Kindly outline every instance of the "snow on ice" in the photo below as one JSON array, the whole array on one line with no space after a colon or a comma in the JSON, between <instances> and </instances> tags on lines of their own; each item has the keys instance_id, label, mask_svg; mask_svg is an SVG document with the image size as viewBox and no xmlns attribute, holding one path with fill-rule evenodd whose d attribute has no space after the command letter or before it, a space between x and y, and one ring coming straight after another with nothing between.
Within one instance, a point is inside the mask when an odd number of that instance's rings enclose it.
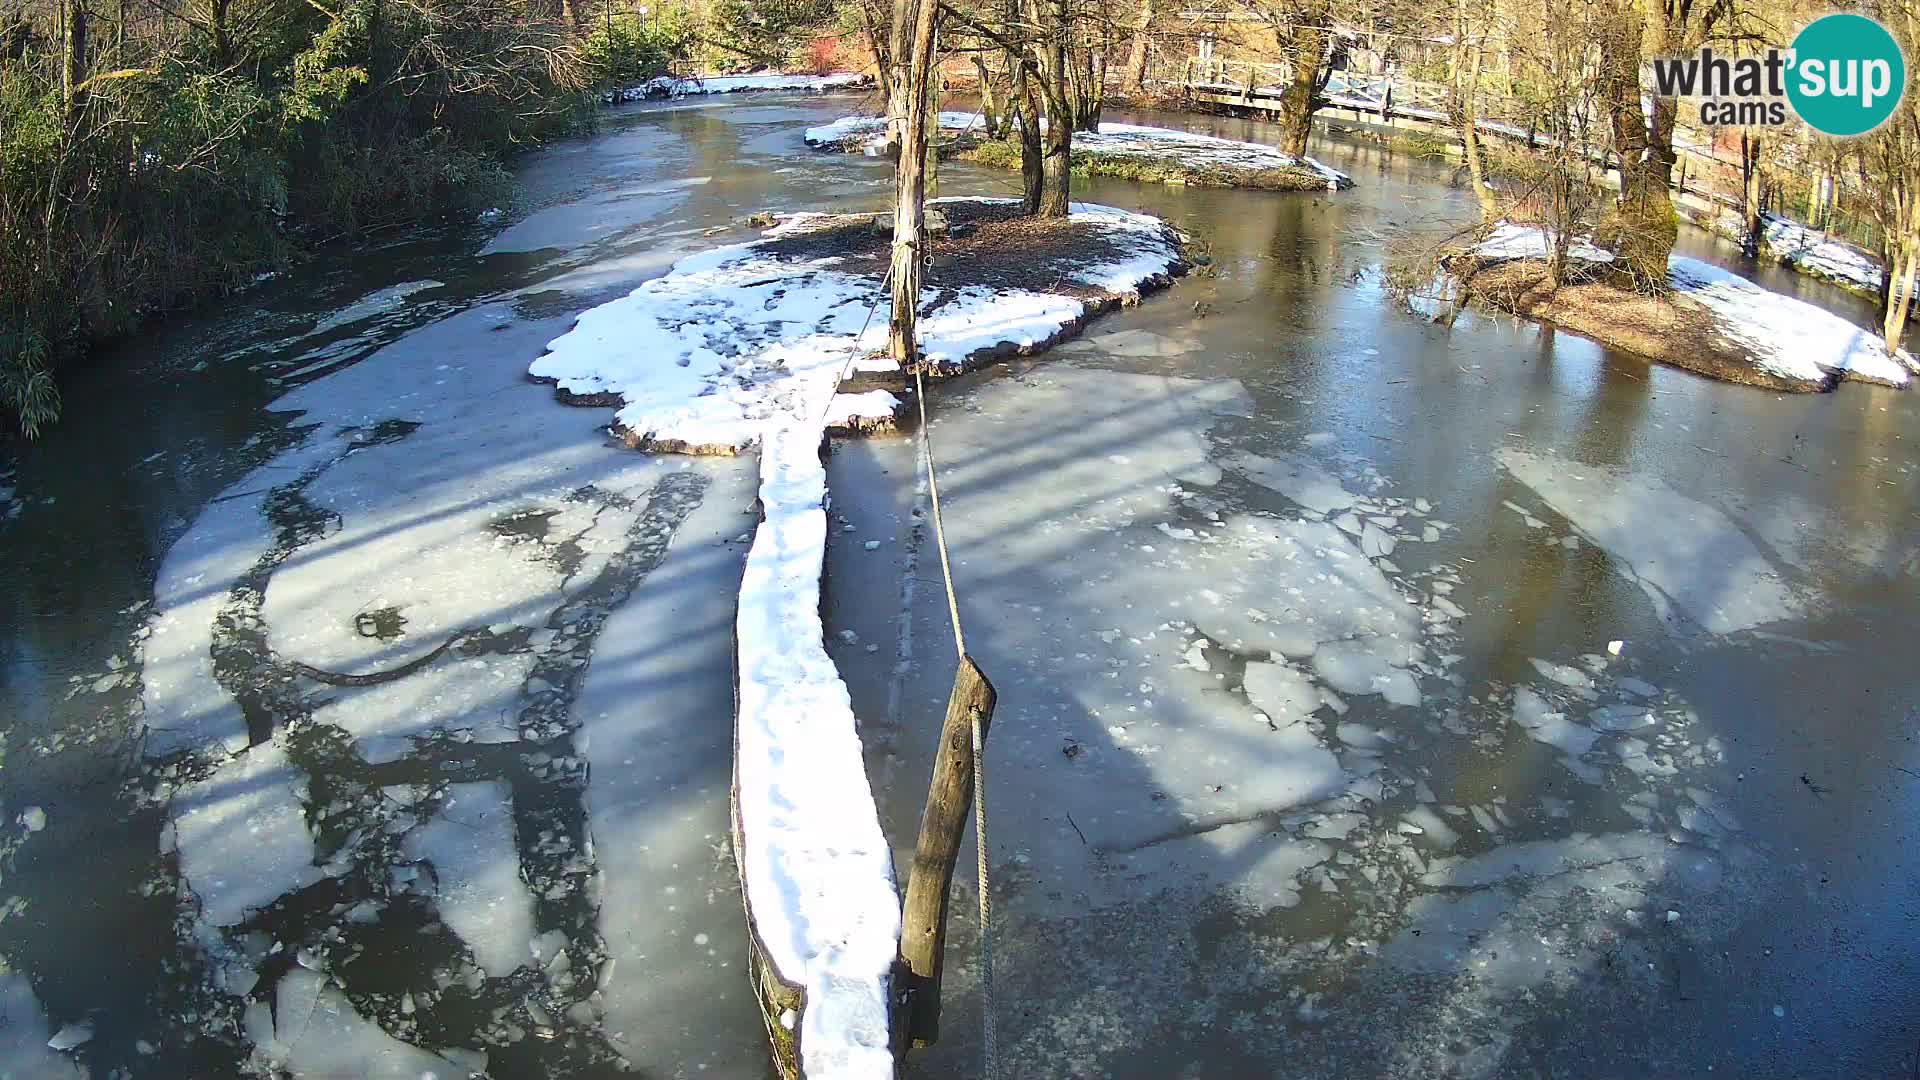
<instances>
[{"instance_id":1,"label":"snow on ice","mask_svg":"<svg viewBox=\"0 0 1920 1080\"><path fill-rule=\"evenodd\" d=\"M844 369L876 366L863 356L884 345L889 310L878 279L837 270L835 257L789 261L758 241L686 258L665 276L584 314L529 370L569 394L618 396L617 423L637 439L665 448L729 452L759 445L761 521L748 556L738 602L738 716L736 753L742 877L757 931L780 978L805 988L807 1005L799 1021L803 1066L814 1079L892 1075L886 982L897 948L900 917L888 844L880 828L848 694L824 648L818 589L826 542L826 480L819 453L828 426L890 418L899 402L884 390L851 397L837 392ZM1081 299L1031 291L963 289L922 316L922 346L934 360L957 367L974 353L1008 343L1030 345L1049 340L1088 311ZM1078 283L1129 293L1169 273L1180 261L1172 235L1157 219L1101 206L1075 205L1074 214L1125 238L1128 253L1114 262L1081 268ZM798 215L770 231L776 238L829 222L824 215Z\"/></svg>"}]
</instances>

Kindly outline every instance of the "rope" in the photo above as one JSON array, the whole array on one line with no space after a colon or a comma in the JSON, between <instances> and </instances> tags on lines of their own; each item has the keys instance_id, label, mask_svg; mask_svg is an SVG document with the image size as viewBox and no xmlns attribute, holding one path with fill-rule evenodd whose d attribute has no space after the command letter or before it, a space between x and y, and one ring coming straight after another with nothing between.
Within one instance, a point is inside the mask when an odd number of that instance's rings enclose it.
<instances>
[{"instance_id":1,"label":"rope","mask_svg":"<svg viewBox=\"0 0 1920 1080\"><path fill-rule=\"evenodd\" d=\"M992 914L989 874L988 829L985 795L984 733L977 709L970 719L973 760L973 810L975 819L978 907L981 963L982 1047L982 1077L992 1080L998 1075L993 983ZM915 364L914 371L922 452L925 456L934 529L958 659L965 662L966 651L938 493L937 472L932 450L926 407L926 396L922 365Z\"/></svg>"},{"instance_id":2,"label":"rope","mask_svg":"<svg viewBox=\"0 0 1920 1080\"><path fill-rule=\"evenodd\" d=\"M891 264L880 282L878 293L868 308L866 317L859 332L854 337L830 393L826 394L826 402L823 414L819 419L819 426L823 427L830 418L834 402L838 396L840 387L846 380L853 361L859 353L861 341L870 325L880 302L887 298L887 292L892 276Z\"/></svg>"},{"instance_id":3,"label":"rope","mask_svg":"<svg viewBox=\"0 0 1920 1080\"><path fill-rule=\"evenodd\" d=\"M944 532L937 482L937 473L932 453L925 402L926 398L922 369L915 365L916 398L918 405L922 446L927 461L930 498L936 538L958 658L964 659L966 655L964 640Z\"/></svg>"}]
</instances>

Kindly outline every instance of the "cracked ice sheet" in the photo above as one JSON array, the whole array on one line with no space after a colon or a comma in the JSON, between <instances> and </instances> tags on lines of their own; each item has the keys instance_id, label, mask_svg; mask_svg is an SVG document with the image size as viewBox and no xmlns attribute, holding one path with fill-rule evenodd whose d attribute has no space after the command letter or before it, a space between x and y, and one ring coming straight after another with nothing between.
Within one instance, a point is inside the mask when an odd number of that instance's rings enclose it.
<instances>
[{"instance_id":1,"label":"cracked ice sheet","mask_svg":"<svg viewBox=\"0 0 1920 1080\"><path fill-rule=\"evenodd\" d=\"M542 625L563 585L584 583L619 549L634 512L568 496L587 483L624 496L639 496L661 465L610 453L592 442L538 451L476 471L475 432L430 424L397 443L355 451L305 489L311 503L339 514L339 527L302 548L272 579L262 609L274 648L284 657L337 673L383 670L421 657L464 628ZM495 524L528 512L549 512L548 537L555 542L577 536L583 560L571 579L552 561L554 545L502 535ZM406 620L402 637L388 643L360 632L357 615L393 607Z\"/></svg>"},{"instance_id":2,"label":"cracked ice sheet","mask_svg":"<svg viewBox=\"0 0 1920 1080\"><path fill-rule=\"evenodd\" d=\"M269 904L290 891L318 881L323 871L314 864L314 850L305 815L306 783L278 740L256 746L225 761L209 776L186 786L174 795L169 806L170 820L162 837L162 850L177 853L183 885L199 900L198 927L204 940L211 944L214 930L238 924L251 912Z\"/></svg>"},{"instance_id":3,"label":"cracked ice sheet","mask_svg":"<svg viewBox=\"0 0 1920 1080\"><path fill-rule=\"evenodd\" d=\"M517 720L523 686L536 661L532 655L487 655L465 658L446 656L400 679L364 688L331 689L329 702L313 712L314 722L335 725L357 740L358 751L369 763L380 764L407 756L418 739L441 733L480 743L506 743L520 738Z\"/></svg>"},{"instance_id":4,"label":"cracked ice sheet","mask_svg":"<svg viewBox=\"0 0 1920 1080\"><path fill-rule=\"evenodd\" d=\"M252 1001L243 1017L243 1026L253 1049L246 1071L261 1076L287 1075L300 1080L339 1080L350 1077L360 1080L463 1080L470 1071L440 1056L392 1037L375 1024L360 1015L341 991L327 977L296 965L288 970L276 987L272 1006L265 999Z\"/></svg>"},{"instance_id":5,"label":"cracked ice sheet","mask_svg":"<svg viewBox=\"0 0 1920 1080\"><path fill-rule=\"evenodd\" d=\"M142 675L143 754L161 758L180 751L206 749L237 753L248 744L246 725L238 703L220 687L213 675L211 653L212 629L233 582L248 571L272 543L271 530L262 513L266 490L337 451L341 445L333 439L317 438L243 477L231 488L239 496L213 500L166 554L155 576L152 633L146 645Z\"/></svg>"},{"instance_id":6,"label":"cracked ice sheet","mask_svg":"<svg viewBox=\"0 0 1920 1080\"><path fill-rule=\"evenodd\" d=\"M1217 415L1247 410L1239 385L1077 369L1057 362L945 398L931 425L941 449L942 500L965 510L946 519L970 645L1001 692L995 739L1008 739L995 790L1038 824L1007 843L1045 886L1024 892L1022 905L1063 913L1156 891L1167 879L1100 866L1098 852L1132 865L1173 865L1186 881L1206 877L1267 904L1288 900L1292 873L1317 859L1269 818L1348 796L1365 778L1342 767L1319 717L1300 719L1323 703L1312 654L1345 638L1368 647L1380 674L1392 675L1421 649L1416 611L1346 535L1327 523L1242 515L1202 520L1181 496L1202 493L1220 478L1204 434ZM1191 649L1210 621L1221 638L1259 659L1248 664L1252 704L1223 688L1220 670L1192 662ZM937 709L947 685L933 678L920 708ZM941 636L944 618L930 615L915 635Z\"/></svg>"},{"instance_id":7,"label":"cracked ice sheet","mask_svg":"<svg viewBox=\"0 0 1920 1080\"><path fill-rule=\"evenodd\" d=\"M1405 925L1420 928L1418 933L1401 932L1381 949L1381 960L1396 967L1443 974L1468 972L1486 992L1502 995L1532 987L1568 982L1602 961L1610 950L1595 948L1581 928L1624 921L1632 908L1681 893L1696 897L1713 894L1726 874L1720 855L1671 842L1666 837L1647 833L1616 833L1512 843L1475 857L1435 859L1421 884L1436 891L1417 896L1407 908ZM1562 906L1577 898L1593 906L1570 918Z\"/></svg>"},{"instance_id":8,"label":"cracked ice sheet","mask_svg":"<svg viewBox=\"0 0 1920 1080\"><path fill-rule=\"evenodd\" d=\"M439 916L474 953L474 960L492 977L503 977L530 961L534 926L534 902L520 875L510 789L504 782L452 784L437 815L407 834L401 847L408 858L430 862L438 888L434 901Z\"/></svg>"},{"instance_id":9,"label":"cracked ice sheet","mask_svg":"<svg viewBox=\"0 0 1920 1080\"><path fill-rule=\"evenodd\" d=\"M427 557L425 539L442 515L463 514L484 530L474 506L486 499L500 500L499 513L513 510L529 489L561 494L586 484L623 492L643 491L662 466L639 456L607 453L604 439L578 412L526 388L524 358L563 325L559 320L525 320L508 305L489 303L420 328L354 365L292 390L272 406L317 429L301 442L248 474L210 504L169 551L156 577L154 625L143 671L144 754L154 758L185 750L239 750L249 739L240 708L213 677L209 652L214 622L231 586L272 543L262 512L266 491L335 456L350 445L343 431L398 417L421 421L421 427L399 443L356 452L337 466L353 491L331 487L332 470L307 490L316 502L339 497L342 511L383 515L391 527L423 525L425 532L370 534L398 570ZM341 551L331 564L373 591L350 600L309 579L329 620L324 628L271 594L266 601L333 650L342 665L379 659L380 642L358 637L351 616L388 586L408 589L407 583ZM439 643L421 643L413 623L389 655L417 655ZM458 604L492 584L461 581L435 604ZM529 579L556 583L559 576L538 566ZM295 575L310 546L280 570ZM323 659L297 653L287 657L324 667Z\"/></svg>"},{"instance_id":10,"label":"cracked ice sheet","mask_svg":"<svg viewBox=\"0 0 1920 1080\"><path fill-rule=\"evenodd\" d=\"M1586 540L1602 548L1644 592L1664 621L1679 613L1714 634L1728 634L1789 618L1800 611L1800 603L1774 566L1737 523L1712 506L1682 496L1659 479L1567 460L1553 455L1506 448L1495 453L1499 464L1570 522Z\"/></svg>"}]
</instances>

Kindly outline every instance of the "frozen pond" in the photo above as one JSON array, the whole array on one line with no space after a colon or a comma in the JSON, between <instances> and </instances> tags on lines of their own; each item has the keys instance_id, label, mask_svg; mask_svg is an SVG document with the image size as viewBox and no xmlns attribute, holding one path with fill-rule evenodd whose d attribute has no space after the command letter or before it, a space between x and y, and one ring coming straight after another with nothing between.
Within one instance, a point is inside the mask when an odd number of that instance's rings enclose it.
<instances>
[{"instance_id":1,"label":"frozen pond","mask_svg":"<svg viewBox=\"0 0 1920 1080\"><path fill-rule=\"evenodd\" d=\"M1468 316L1448 330L1395 310L1379 286L1386 237L1472 213L1447 169L1329 140L1314 155L1357 180L1351 192L1293 195L1088 184L1087 198L1161 215L1205 238L1214 266L1049 356L944 384L932 406L969 644L1001 692L991 748L1002 1053L1018 1075L1895 1075L1912 1070L1919 956L1913 943L1920 624L1920 398L1857 385L1808 398L1715 384L1524 324ZM0 811L0 1076L601 1076L767 1076L727 833L732 599L752 518L752 461L639 456L604 436L609 410L562 407L524 368L579 312L665 270L678 254L738 238L754 210L875 208L892 186L885 161L808 152L800 131L850 111L851 99L764 99L615 109L608 130L525 162L526 204L500 224L341 253L110 356L69 389L69 420L0 466ZM826 594L830 646L855 697L890 838L909 848L953 656L911 441L842 443L830 465L837 515ZM967 896L957 903L944 1042L913 1059L915 1076L974 1072L978 1007ZM1764 283L1863 320L1857 300L1774 268ZM943 194L1006 193L1012 176L946 168ZM1257 123L1142 116L1235 138L1263 138ZM1728 263L1728 249L1693 233L1687 253Z\"/></svg>"}]
</instances>

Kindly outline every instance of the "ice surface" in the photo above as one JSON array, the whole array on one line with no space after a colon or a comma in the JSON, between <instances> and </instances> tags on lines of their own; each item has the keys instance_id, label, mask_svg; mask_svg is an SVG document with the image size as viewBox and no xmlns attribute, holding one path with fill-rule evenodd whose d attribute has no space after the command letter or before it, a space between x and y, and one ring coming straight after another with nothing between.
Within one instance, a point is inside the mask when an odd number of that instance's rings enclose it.
<instances>
[{"instance_id":1,"label":"ice surface","mask_svg":"<svg viewBox=\"0 0 1920 1080\"><path fill-rule=\"evenodd\" d=\"M1591 729L1568 720L1563 712L1553 710L1546 700L1536 691L1529 687L1522 686L1514 689L1513 720L1534 738L1576 758L1590 750L1597 738L1597 733Z\"/></svg>"},{"instance_id":2,"label":"ice surface","mask_svg":"<svg viewBox=\"0 0 1920 1080\"><path fill-rule=\"evenodd\" d=\"M1249 453L1236 453L1225 460L1228 465L1259 484L1278 492L1303 507L1320 514L1328 514L1347 509L1354 505L1355 498L1332 473L1304 454L1257 455Z\"/></svg>"},{"instance_id":3,"label":"ice surface","mask_svg":"<svg viewBox=\"0 0 1920 1080\"><path fill-rule=\"evenodd\" d=\"M371 1080L464 1080L469 1070L435 1054L394 1038L360 1015L341 991L323 975L297 966L288 969L276 989L275 1007L270 1010L267 1001L254 1001L245 1012L244 1028L255 1049L250 1064L258 1074L284 1073L300 1080L337 1080L349 1077Z\"/></svg>"},{"instance_id":4,"label":"ice surface","mask_svg":"<svg viewBox=\"0 0 1920 1080\"><path fill-rule=\"evenodd\" d=\"M0 963L0 1080L84 1080L86 1073L77 1062L48 1046L50 1027L26 975L6 968Z\"/></svg>"},{"instance_id":5,"label":"ice surface","mask_svg":"<svg viewBox=\"0 0 1920 1080\"><path fill-rule=\"evenodd\" d=\"M1348 642L1328 661L1328 668L1359 693L1383 693L1396 681L1386 667L1403 668L1422 658L1415 608L1339 529L1329 523L1238 515L1228 518L1218 536L1258 570L1253 580L1224 576L1198 595L1189 617L1210 637L1232 651L1297 659L1313 656L1323 643ZM1398 685L1392 692L1403 697L1406 687ZM1378 655L1377 665L1363 658Z\"/></svg>"},{"instance_id":6,"label":"ice surface","mask_svg":"<svg viewBox=\"0 0 1920 1080\"><path fill-rule=\"evenodd\" d=\"M503 977L527 962L534 925L533 899L520 877L510 790L505 783L453 784L438 815L407 834L402 849L409 858L430 863L439 888L433 900L440 917L473 951L475 960L490 976Z\"/></svg>"},{"instance_id":7,"label":"ice surface","mask_svg":"<svg viewBox=\"0 0 1920 1080\"><path fill-rule=\"evenodd\" d=\"M1036 824L996 843L997 858L1026 854L1042 886L1022 893L1020 908L1066 915L1200 881L1260 905L1292 903L1300 874L1328 856L1281 822L1380 796L1376 759L1333 740L1326 716L1346 707L1346 733L1375 755L1399 743L1389 699L1418 700L1412 665L1427 656L1418 610L1352 538L1328 522L1215 510L1222 495L1204 491L1214 417L1243 407L1238 387L1081 368L1059 361L942 399L932 425L941 456L941 490L969 645L1001 692L995 737L1002 760L993 789L1002 811ZM1388 507L1350 493L1328 466L1322 486L1370 517L1389 519ZM1321 651L1353 694L1336 693L1315 664ZM1051 597L1043 620L1023 614L1040 595ZM1230 694L1236 669L1248 704Z\"/></svg>"},{"instance_id":8,"label":"ice surface","mask_svg":"<svg viewBox=\"0 0 1920 1080\"><path fill-rule=\"evenodd\" d=\"M730 856L728 790L732 773L733 622L744 554L736 542L754 496L757 471L749 458L721 458L699 462L713 486L676 532L667 557L608 618L595 645L595 660L574 707L591 781L587 806L600 894L599 929L608 964L601 986L605 1031L629 1046L640 1069L662 1075L755 1075L765 1068L765 1046L741 1033L757 1031L761 1023L744 967L747 943L737 871Z\"/></svg>"},{"instance_id":9,"label":"ice surface","mask_svg":"<svg viewBox=\"0 0 1920 1080\"><path fill-rule=\"evenodd\" d=\"M215 619L228 599L228 589L272 543L270 528L262 516L263 489L284 480L284 471L259 469L234 486L240 497L212 502L167 554L155 576L152 633L147 642L142 677L145 754L161 758L181 751L214 748L228 752L244 749L248 742L247 726L238 703L219 686L212 671L211 642ZM291 467L296 471L302 466L296 451Z\"/></svg>"},{"instance_id":10,"label":"ice surface","mask_svg":"<svg viewBox=\"0 0 1920 1080\"><path fill-rule=\"evenodd\" d=\"M1279 726L1307 719L1321 705L1321 699L1311 680L1286 663L1253 661L1247 664L1244 679L1244 687L1252 704Z\"/></svg>"},{"instance_id":11,"label":"ice surface","mask_svg":"<svg viewBox=\"0 0 1920 1080\"><path fill-rule=\"evenodd\" d=\"M395 448L375 447L349 455L312 483L304 493L311 502L339 515L339 527L309 544L275 574L261 609L278 653L329 672L356 674L382 670L419 659L461 632L496 626L537 626L554 605L553 595L570 578L589 579L624 542L624 532L635 511L570 496L590 474L573 455L531 453L476 474L461 467L472 460L472 433L439 424L417 431L409 440L406 471L394 473ZM480 703L500 689L510 670L468 671L463 675L484 685L468 690L442 679L432 692ZM390 641L369 633L363 615L392 609L406 622ZM516 520L541 519L545 538L526 539L511 532ZM575 566L557 549L568 540L579 561ZM635 469L621 479L629 485L647 470Z\"/></svg>"},{"instance_id":12,"label":"ice surface","mask_svg":"<svg viewBox=\"0 0 1920 1080\"><path fill-rule=\"evenodd\" d=\"M1408 671L1395 667L1383 649L1390 647L1388 643L1376 639L1369 641L1339 641L1328 643L1316 650L1313 656L1314 670L1335 690L1348 695L1379 694L1392 704L1405 707L1418 705L1420 697L1417 686ZM1409 648L1418 648L1410 643Z\"/></svg>"},{"instance_id":13,"label":"ice surface","mask_svg":"<svg viewBox=\"0 0 1920 1080\"><path fill-rule=\"evenodd\" d=\"M1603 548L1649 597L1663 618L1678 612L1713 633L1726 634L1787 618L1799 608L1791 590L1741 526L1714 507L1681 495L1657 478L1564 460L1549 454L1505 448L1495 454L1500 464L1574 525L1583 538Z\"/></svg>"},{"instance_id":14,"label":"ice surface","mask_svg":"<svg viewBox=\"0 0 1920 1080\"><path fill-rule=\"evenodd\" d=\"M315 720L336 725L357 739L364 758L375 763L390 761L408 754L419 738L434 734L453 734L464 740L485 743L507 743L521 737L515 715L521 701L521 690L536 661L532 655L488 655L445 658L398 680L363 688L340 690L329 703L314 711Z\"/></svg>"},{"instance_id":15,"label":"ice surface","mask_svg":"<svg viewBox=\"0 0 1920 1080\"><path fill-rule=\"evenodd\" d=\"M236 925L251 911L267 905L285 893L317 880L321 875L305 816L305 776L290 762L283 746L278 741L262 744L230 758L206 778L184 787L171 801L171 819L162 837L163 848L177 852L183 884L199 900L201 926L210 928Z\"/></svg>"}]
</instances>

